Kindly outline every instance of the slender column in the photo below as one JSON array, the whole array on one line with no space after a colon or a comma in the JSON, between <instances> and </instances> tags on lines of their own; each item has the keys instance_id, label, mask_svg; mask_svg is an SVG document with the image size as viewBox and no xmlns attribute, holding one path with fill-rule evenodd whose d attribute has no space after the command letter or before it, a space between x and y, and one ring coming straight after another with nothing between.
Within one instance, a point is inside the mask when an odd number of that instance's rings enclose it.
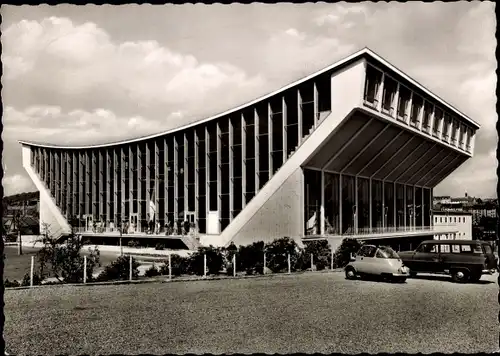
<instances>
[{"instance_id":1,"label":"slender column","mask_svg":"<svg viewBox=\"0 0 500 356\"><path fill-rule=\"evenodd\" d=\"M179 204L179 196L178 177L179 173L178 146L177 138L175 135L173 139L174 141L174 194L174 226L176 226L176 221L178 220Z\"/></svg>"},{"instance_id":2,"label":"slender column","mask_svg":"<svg viewBox=\"0 0 500 356\"><path fill-rule=\"evenodd\" d=\"M118 182L118 174L119 166L118 162L119 156L118 152L116 148L114 148L113 151L112 173L113 175L113 209L114 215L110 218L110 222L112 218L112 220L114 223L115 227L118 227L118 223L119 223L118 219L117 219L119 211L118 204L118 184L121 184L121 182Z\"/></svg>"},{"instance_id":3,"label":"slender column","mask_svg":"<svg viewBox=\"0 0 500 356\"><path fill-rule=\"evenodd\" d=\"M73 151L72 156L72 174L73 178L72 183L73 186L72 191L72 202L71 206L72 214L75 218L77 214L77 206L79 203L76 198L77 197L76 193L78 189L78 169L79 161L75 152L76 151Z\"/></svg>"},{"instance_id":4,"label":"slender column","mask_svg":"<svg viewBox=\"0 0 500 356\"><path fill-rule=\"evenodd\" d=\"M302 121L303 117L302 112L302 97L298 88L297 90L297 108L298 128L298 145L299 147L302 142L303 136L303 125Z\"/></svg>"},{"instance_id":5,"label":"slender column","mask_svg":"<svg viewBox=\"0 0 500 356\"><path fill-rule=\"evenodd\" d=\"M241 150L242 154L241 156L242 162L242 197L241 195L242 203L242 209L245 208L246 204L245 194L246 192L246 142L247 138L246 125L245 118L243 114L241 114L241 140L242 146Z\"/></svg>"},{"instance_id":6,"label":"slender column","mask_svg":"<svg viewBox=\"0 0 500 356\"><path fill-rule=\"evenodd\" d=\"M339 234L342 235L343 233L343 225L342 218L343 220L342 207L342 202L343 198L342 193L342 174L339 174Z\"/></svg>"},{"instance_id":7,"label":"slender column","mask_svg":"<svg viewBox=\"0 0 500 356\"><path fill-rule=\"evenodd\" d=\"M151 154L150 149L148 141L144 142L145 148L146 157L145 168L145 179L146 188L145 190L146 194L145 201L146 201L145 208L146 212L145 210L146 215L145 216L148 221L153 217L151 216L150 215L150 207L151 195L153 190L151 187L151 169L150 171L151 163ZM148 218L149 215L149 220Z\"/></svg>"},{"instance_id":8,"label":"slender column","mask_svg":"<svg viewBox=\"0 0 500 356\"><path fill-rule=\"evenodd\" d=\"M85 181L85 172L83 168L84 166L84 155L81 151L78 154L78 191L79 189L78 198L78 214L79 218L83 218L83 216L85 213L85 205L86 204L81 204L85 202L85 193L84 189L86 184L85 185L84 179ZM82 210L82 205L84 209Z\"/></svg>"},{"instance_id":9,"label":"slender column","mask_svg":"<svg viewBox=\"0 0 500 356\"><path fill-rule=\"evenodd\" d=\"M381 80L378 86L378 89L376 97L377 102L376 107L377 111L381 112L382 110L382 105L384 88L385 78L385 74L386 73L382 72Z\"/></svg>"},{"instance_id":10,"label":"slender column","mask_svg":"<svg viewBox=\"0 0 500 356\"><path fill-rule=\"evenodd\" d=\"M85 175L86 173L85 186L85 214L90 215L88 214L92 214L91 206L92 202L92 194L91 190L92 180L91 165L91 161L90 152L86 150L85 154L86 164L86 170Z\"/></svg>"},{"instance_id":11,"label":"slender column","mask_svg":"<svg viewBox=\"0 0 500 356\"><path fill-rule=\"evenodd\" d=\"M358 233L358 218L359 214L358 203L358 178L359 177L355 176L355 214L354 221L355 233Z\"/></svg>"},{"instance_id":12,"label":"slender column","mask_svg":"<svg viewBox=\"0 0 500 356\"><path fill-rule=\"evenodd\" d=\"M260 159L259 154L259 115L256 109L254 109L254 120L255 142L255 189L254 196L258 194L259 188L259 163Z\"/></svg>"},{"instance_id":13,"label":"slender column","mask_svg":"<svg viewBox=\"0 0 500 356\"><path fill-rule=\"evenodd\" d=\"M381 183L382 189L382 226L383 232L387 225L386 222L387 216L385 208L386 204L385 199L385 182L383 182ZM389 202L388 202L389 204L391 203ZM372 227L374 226L372 225L371 225ZM370 180L371 182L371 177Z\"/></svg>"},{"instance_id":14,"label":"slender column","mask_svg":"<svg viewBox=\"0 0 500 356\"><path fill-rule=\"evenodd\" d=\"M210 212L210 186L209 182L210 174L210 169L209 150L210 146L209 144L210 140L209 137L208 128L209 127L205 126L205 179L205 188L206 196L205 203L206 207L205 212L206 210L206 217L208 217L208 213ZM208 219L206 222L206 231L208 231Z\"/></svg>"},{"instance_id":15,"label":"slender column","mask_svg":"<svg viewBox=\"0 0 500 356\"><path fill-rule=\"evenodd\" d=\"M268 169L269 171L268 176L268 180L270 180L273 175L273 121L273 112L269 101L268 106L267 114L268 122Z\"/></svg>"},{"instance_id":16,"label":"slender column","mask_svg":"<svg viewBox=\"0 0 500 356\"><path fill-rule=\"evenodd\" d=\"M234 139L233 134L234 136L233 123L230 117L228 120L229 126L229 204L230 204L229 208L230 212L229 216L231 221L233 220L234 202L235 197L234 196L234 165L233 161L234 157L233 151Z\"/></svg>"},{"instance_id":17,"label":"slender column","mask_svg":"<svg viewBox=\"0 0 500 356\"><path fill-rule=\"evenodd\" d=\"M137 230L142 232L142 225L143 213L142 206L143 206L142 202L144 198L142 196L142 186L144 177L142 175L142 165L143 165L141 153L141 149L140 147L141 143L137 143L137 153L136 166L135 168L137 172L137 209L136 213L138 214L138 220L136 228ZM146 192L147 194L147 189Z\"/></svg>"},{"instance_id":18,"label":"slender column","mask_svg":"<svg viewBox=\"0 0 500 356\"><path fill-rule=\"evenodd\" d=\"M404 203L403 216L403 223L405 230L408 228L407 223L406 225L407 207L407 195L406 186L407 185L403 184L403 192L404 190L403 199Z\"/></svg>"},{"instance_id":19,"label":"slender column","mask_svg":"<svg viewBox=\"0 0 500 356\"><path fill-rule=\"evenodd\" d=\"M164 178L163 176L164 182L163 186L164 194L164 205L165 223L168 222L169 205L168 201L169 197L168 191L169 189L169 184L170 172L169 172L171 168L168 164L168 154L170 147L168 147L167 142L167 138L165 137L163 138L164 154L163 160L164 170ZM172 224L171 220L170 223Z\"/></svg>"},{"instance_id":20,"label":"slender column","mask_svg":"<svg viewBox=\"0 0 500 356\"><path fill-rule=\"evenodd\" d=\"M372 196L373 190L372 186L373 182L371 177L369 180L369 228L371 229L373 225L372 224L373 217L372 206ZM384 215L383 207L382 208L382 219ZM384 220L383 218L382 220ZM383 184L382 185L383 187Z\"/></svg>"},{"instance_id":21,"label":"slender column","mask_svg":"<svg viewBox=\"0 0 500 356\"><path fill-rule=\"evenodd\" d=\"M319 108L318 91L316 82L314 82L313 85L313 98L314 118L314 128L316 128L319 120Z\"/></svg>"},{"instance_id":22,"label":"slender column","mask_svg":"<svg viewBox=\"0 0 500 356\"><path fill-rule=\"evenodd\" d=\"M128 176L129 182L129 189L127 193L129 198L129 213L130 215L136 213L138 212L133 210L133 201L134 200L133 195L133 170L138 168L134 166L134 162L133 157L134 157L132 149L132 145L129 145L128 148L129 152L128 159L129 165L128 163L129 178Z\"/></svg>"},{"instance_id":23,"label":"slender column","mask_svg":"<svg viewBox=\"0 0 500 356\"><path fill-rule=\"evenodd\" d=\"M218 121L216 126L217 148L217 200L217 207L219 222L219 228L218 230L220 233L221 229L221 216L222 208L221 187L221 179L222 175L221 168L221 145L222 147L221 138L221 131L220 126Z\"/></svg>"},{"instance_id":24,"label":"slender column","mask_svg":"<svg viewBox=\"0 0 500 356\"><path fill-rule=\"evenodd\" d=\"M130 218L124 214L126 214L125 204L126 196L128 196L128 192L125 191L125 165L126 165L124 147L120 148L120 165L121 175L120 173L121 180L120 178L121 192L120 202L121 208L121 214L120 219L122 220L118 223L123 227L122 223Z\"/></svg>"},{"instance_id":25,"label":"slender column","mask_svg":"<svg viewBox=\"0 0 500 356\"><path fill-rule=\"evenodd\" d=\"M98 213L100 222L104 217L104 185L104 162L102 150L98 151L99 160L98 164L99 168L98 174L99 174L99 187L98 195L99 209Z\"/></svg>"},{"instance_id":26,"label":"slender column","mask_svg":"<svg viewBox=\"0 0 500 356\"><path fill-rule=\"evenodd\" d=\"M397 217L398 219L397 208L397 186L395 182L393 184L393 193L394 191L393 198L393 204L394 208L393 217L394 225L396 229L395 230L397 229L398 222Z\"/></svg>"},{"instance_id":27,"label":"slender column","mask_svg":"<svg viewBox=\"0 0 500 356\"><path fill-rule=\"evenodd\" d=\"M195 139L194 148L194 159L195 177L194 175L195 180L194 184L195 204L195 216L196 226L199 227L198 218L199 220L199 163L200 159L199 150L199 144L200 146L198 132L195 128L194 130L194 141Z\"/></svg>"},{"instance_id":28,"label":"slender column","mask_svg":"<svg viewBox=\"0 0 500 356\"><path fill-rule=\"evenodd\" d=\"M106 213L105 211L106 217L106 224L109 220L109 222L113 221L113 217L111 215L111 205L113 204L114 194L111 197L111 184L112 166L113 164L112 159L110 154L110 150L112 150L112 148L107 148L105 149L106 161L106 191L105 195Z\"/></svg>"},{"instance_id":29,"label":"slender column","mask_svg":"<svg viewBox=\"0 0 500 356\"><path fill-rule=\"evenodd\" d=\"M321 170L321 175L320 200L320 235L324 235L325 233L325 196L324 187L325 183L324 174L324 170Z\"/></svg>"},{"instance_id":30,"label":"slender column","mask_svg":"<svg viewBox=\"0 0 500 356\"><path fill-rule=\"evenodd\" d=\"M422 222L421 226L425 226L425 191L422 187L421 190L421 206Z\"/></svg>"},{"instance_id":31,"label":"slender column","mask_svg":"<svg viewBox=\"0 0 500 356\"><path fill-rule=\"evenodd\" d=\"M184 154L183 171L183 175L184 203L184 210L185 211L181 212L184 217L185 220L186 218L186 212L189 211L189 196L188 183L189 185L188 178L188 169L189 171L188 162L188 156L189 151L188 148L188 144L189 144L186 132L185 132L183 136L184 144Z\"/></svg>"},{"instance_id":32,"label":"slender column","mask_svg":"<svg viewBox=\"0 0 500 356\"><path fill-rule=\"evenodd\" d=\"M283 95L282 100L282 143L283 141L282 149L282 153L283 159L282 157L283 164L283 166L288 157L287 154L287 106L285 98Z\"/></svg>"}]
</instances>

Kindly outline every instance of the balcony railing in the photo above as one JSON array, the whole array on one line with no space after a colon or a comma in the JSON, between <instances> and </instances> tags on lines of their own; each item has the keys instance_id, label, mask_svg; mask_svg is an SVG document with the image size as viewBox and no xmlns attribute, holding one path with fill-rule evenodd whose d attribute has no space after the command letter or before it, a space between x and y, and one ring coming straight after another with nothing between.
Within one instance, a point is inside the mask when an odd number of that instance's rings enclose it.
<instances>
[{"instance_id":1,"label":"balcony railing","mask_svg":"<svg viewBox=\"0 0 500 356\"><path fill-rule=\"evenodd\" d=\"M369 235L391 234L404 233L426 233L433 234L445 231L452 229L456 229L456 225L439 225L437 226L416 226L394 227L377 227L357 228L359 229L352 228L341 234L330 233L326 233L325 236L346 236Z\"/></svg>"},{"instance_id":2,"label":"balcony railing","mask_svg":"<svg viewBox=\"0 0 500 356\"><path fill-rule=\"evenodd\" d=\"M81 227L73 227L73 231L75 234L94 235L98 236L99 235L120 236L121 235L134 235L141 236L145 235L160 236L198 236L200 231L195 227L190 227L188 231L183 228L181 228L179 232L178 229L172 228L167 228L163 227L157 228L151 230L146 228L124 228L122 229L114 227L104 227L88 228L80 226Z\"/></svg>"}]
</instances>

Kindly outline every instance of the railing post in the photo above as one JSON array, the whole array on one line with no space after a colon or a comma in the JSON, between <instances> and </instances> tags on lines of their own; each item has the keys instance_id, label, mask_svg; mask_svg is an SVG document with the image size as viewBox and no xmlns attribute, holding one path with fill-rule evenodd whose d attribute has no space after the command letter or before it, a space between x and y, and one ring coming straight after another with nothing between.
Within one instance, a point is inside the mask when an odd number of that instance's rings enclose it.
<instances>
[{"instance_id":1,"label":"railing post","mask_svg":"<svg viewBox=\"0 0 500 356\"><path fill-rule=\"evenodd\" d=\"M233 257L233 277L237 276L236 275L236 254L234 254Z\"/></svg>"},{"instance_id":2,"label":"railing post","mask_svg":"<svg viewBox=\"0 0 500 356\"><path fill-rule=\"evenodd\" d=\"M288 254L288 274L292 273L291 272L291 265L290 254Z\"/></svg>"},{"instance_id":3,"label":"railing post","mask_svg":"<svg viewBox=\"0 0 500 356\"><path fill-rule=\"evenodd\" d=\"M31 260L30 277L30 287L33 287L33 283L34 267L34 256L31 256Z\"/></svg>"},{"instance_id":4,"label":"railing post","mask_svg":"<svg viewBox=\"0 0 500 356\"><path fill-rule=\"evenodd\" d=\"M313 254L311 253L310 257L311 267L311 271L313 271Z\"/></svg>"},{"instance_id":5,"label":"railing post","mask_svg":"<svg viewBox=\"0 0 500 356\"><path fill-rule=\"evenodd\" d=\"M168 255L169 271L169 278L171 281L172 277L172 267L171 258L171 254Z\"/></svg>"},{"instance_id":6,"label":"railing post","mask_svg":"<svg viewBox=\"0 0 500 356\"><path fill-rule=\"evenodd\" d=\"M129 280L132 281L133 277L133 271L132 273L133 267L132 255L130 255L129 258Z\"/></svg>"},{"instance_id":7,"label":"railing post","mask_svg":"<svg viewBox=\"0 0 500 356\"><path fill-rule=\"evenodd\" d=\"M266 274L266 255L264 252L264 256L263 269L263 274Z\"/></svg>"},{"instance_id":8,"label":"railing post","mask_svg":"<svg viewBox=\"0 0 500 356\"><path fill-rule=\"evenodd\" d=\"M207 267L207 263L206 254L204 254L204 278L206 278Z\"/></svg>"},{"instance_id":9,"label":"railing post","mask_svg":"<svg viewBox=\"0 0 500 356\"><path fill-rule=\"evenodd\" d=\"M83 279L83 283L86 284L87 280L87 257L88 256L84 255L84 264Z\"/></svg>"}]
</instances>

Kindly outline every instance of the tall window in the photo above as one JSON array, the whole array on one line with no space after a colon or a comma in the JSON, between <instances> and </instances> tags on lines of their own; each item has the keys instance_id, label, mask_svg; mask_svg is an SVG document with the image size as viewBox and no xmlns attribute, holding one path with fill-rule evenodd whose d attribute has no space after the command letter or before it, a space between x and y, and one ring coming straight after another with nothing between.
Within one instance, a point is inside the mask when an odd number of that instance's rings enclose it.
<instances>
[{"instance_id":1,"label":"tall window","mask_svg":"<svg viewBox=\"0 0 500 356\"><path fill-rule=\"evenodd\" d=\"M357 211L355 195L356 192L355 177L351 176L343 175L342 178L342 234L353 234L355 231L355 222Z\"/></svg>"},{"instance_id":2,"label":"tall window","mask_svg":"<svg viewBox=\"0 0 500 356\"><path fill-rule=\"evenodd\" d=\"M325 234L340 234L340 196L339 175L331 173L324 173L325 183L324 193L325 215Z\"/></svg>"},{"instance_id":3,"label":"tall window","mask_svg":"<svg viewBox=\"0 0 500 356\"><path fill-rule=\"evenodd\" d=\"M383 183L377 180L372 180L372 227L375 229L382 229L383 225L384 214L382 205L383 201L382 191Z\"/></svg>"},{"instance_id":4,"label":"tall window","mask_svg":"<svg viewBox=\"0 0 500 356\"><path fill-rule=\"evenodd\" d=\"M361 233L366 232L368 233L370 229L370 222L369 218L370 206L370 181L367 179L358 177L357 181L358 203L357 201L358 210L357 214L358 224L358 232Z\"/></svg>"},{"instance_id":5,"label":"tall window","mask_svg":"<svg viewBox=\"0 0 500 356\"><path fill-rule=\"evenodd\" d=\"M382 72L369 65L368 64L366 72L365 87L365 92L364 96L365 102L371 105L376 107L378 104L378 93L380 88L380 84L382 79Z\"/></svg>"},{"instance_id":6,"label":"tall window","mask_svg":"<svg viewBox=\"0 0 500 356\"><path fill-rule=\"evenodd\" d=\"M415 212L414 199L414 190L413 186L411 186L407 185L406 187L405 185L406 193L406 227L410 227L410 228L414 226L414 216Z\"/></svg>"},{"instance_id":7,"label":"tall window","mask_svg":"<svg viewBox=\"0 0 500 356\"><path fill-rule=\"evenodd\" d=\"M305 187L305 204L306 202L305 211L305 235L315 235L320 234L320 221L321 177L321 172L313 170L308 170L304 170Z\"/></svg>"},{"instance_id":8,"label":"tall window","mask_svg":"<svg viewBox=\"0 0 500 356\"><path fill-rule=\"evenodd\" d=\"M396 224L397 228L403 228L405 225L405 219L404 221L405 215L405 186L401 184L397 184L396 187Z\"/></svg>"},{"instance_id":9,"label":"tall window","mask_svg":"<svg viewBox=\"0 0 500 356\"><path fill-rule=\"evenodd\" d=\"M395 199L394 184L389 182L384 182L384 206L383 210L385 222L385 228L391 228L395 226Z\"/></svg>"},{"instance_id":10,"label":"tall window","mask_svg":"<svg viewBox=\"0 0 500 356\"><path fill-rule=\"evenodd\" d=\"M421 187L416 187L415 190L415 214L416 226L419 227L423 226L423 199L422 194L423 196L423 191Z\"/></svg>"}]
</instances>

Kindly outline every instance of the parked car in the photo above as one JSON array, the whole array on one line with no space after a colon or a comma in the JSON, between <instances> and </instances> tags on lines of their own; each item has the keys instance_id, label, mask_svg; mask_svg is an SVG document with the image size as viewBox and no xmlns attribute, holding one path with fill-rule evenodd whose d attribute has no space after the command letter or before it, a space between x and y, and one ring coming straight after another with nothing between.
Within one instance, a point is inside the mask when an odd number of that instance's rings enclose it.
<instances>
[{"instance_id":1,"label":"parked car","mask_svg":"<svg viewBox=\"0 0 500 356\"><path fill-rule=\"evenodd\" d=\"M369 275L382 277L397 282L405 282L409 274L409 270L404 265L397 253L391 248L387 246L363 245L351 259L351 261L345 268L346 279L356 279L359 275L360 277Z\"/></svg>"},{"instance_id":2,"label":"parked car","mask_svg":"<svg viewBox=\"0 0 500 356\"><path fill-rule=\"evenodd\" d=\"M464 240L428 240L421 243L415 251L406 251L398 253L405 265L409 267L411 271L411 276L415 276L418 273L424 273L449 274L455 282L479 281L483 274L493 274L497 268L498 262L496 257L490 244L484 241Z\"/></svg>"}]
</instances>

